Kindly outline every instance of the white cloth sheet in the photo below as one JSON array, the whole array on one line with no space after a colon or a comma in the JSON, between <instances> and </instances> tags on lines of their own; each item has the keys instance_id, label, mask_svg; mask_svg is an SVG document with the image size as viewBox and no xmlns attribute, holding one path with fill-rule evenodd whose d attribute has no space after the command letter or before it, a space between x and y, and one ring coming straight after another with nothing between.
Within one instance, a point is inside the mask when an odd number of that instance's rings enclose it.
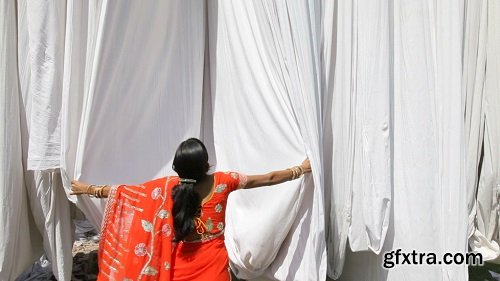
<instances>
[{"instance_id":1,"label":"white cloth sheet","mask_svg":"<svg viewBox=\"0 0 500 281\"><path fill-rule=\"evenodd\" d=\"M497 79L499 73L498 50L499 38L498 34L499 6L495 1L467 1L464 44L464 64L463 85L462 89L466 97L466 120L467 162L467 196L469 220L468 225L469 244L472 250L482 254L485 261L500 263L500 251L498 230L499 218L499 208L498 201L499 187L498 156L498 127L499 89Z\"/></svg>"},{"instance_id":2,"label":"white cloth sheet","mask_svg":"<svg viewBox=\"0 0 500 281\"><path fill-rule=\"evenodd\" d=\"M30 127L27 170L46 170L60 167L60 158L61 139L60 130L62 81L63 75L64 42L66 11L66 1L58 0L54 1L26 1L27 30L29 38L29 59L31 63L30 83L31 115L29 119Z\"/></svg>"},{"instance_id":3,"label":"white cloth sheet","mask_svg":"<svg viewBox=\"0 0 500 281\"><path fill-rule=\"evenodd\" d=\"M60 128L61 91L63 72L63 56L66 7L65 1L36 2L26 1L18 1L18 30L20 46L19 65L21 65L19 72L22 100L22 129L23 163L27 170L24 175L31 209L36 227L41 234L43 243L43 250L50 261L53 274L60 280L70 280L71 276L72 255L71 246L73 239L72 222L70 216L70 206L65 194L58 168L60 164L60 147L61 143Z\"/></svg>"},{"instance_id":4,"label":"white cloth sheet","mask_svg":"<svg viewBox=\"0 0 500 281\"><path fill-rule=\"evenodd\" d=\"M395 1L393 8L394 48L393 59L394 71L392 99L393 109L393 157L392 168L394 180L392 198L393 206L390 226L382 252L400 249L404 252L415 250L422 253L434 252L440 258L445 252L466 253L466 206L464 166L464 145L463 100L460 94L461 80L461 57L462 31L460 27L463 20L462 5L457 5L456 1ZM382 268L383 255L376 256L369 253L349 253L346 258L346 269L339 280L467 280L467 266L400 266L387 271Z\"/></svg>"},{"instance_id":5,"label":"white cloth sheet","mask_svg":"<svg viewBox=\"0 0 500 281\"><path fill-rule=\"evenodd\" d=\"M471 190L476 191L475 206L470 215L475 221L468 223L473 225L473 232L469 240L472 250L476 252L482 253L485 261L500 263L500 230L499 225L500 207L499 203L500 197L500 90L500 83L498 78L500 75L500 55L499 51L500 43L500 4L495 1L488 1L487 6L487 16L487 27L483 27L483 32L487 33L486 46L486 63L484 81L484 88L482 104L484 115L484 130L482 164L477 189L472 187Z\"/></svg>"},{"instance_id":6,"label":"white cloth sheet","mask_svg":"<svg viewBox=\"0 0 500 281\"><path fill-rule=\"evenodd\" d=\"M390 100L391 77L390 72L390 58L391 48L389 38L389 24L390 20L389 1L353 1L353 20L357 21L353 28L353 63L354 69L350 78L353 88L351 95L354 100L353 116L354 130L354 161L352 181L352 189L351 224L349 232L349 243L352 250L357 251L369 250L377 254L381 251L388 228L391 202L391 160L390 117L391 113Z\"/></svg>"},{"instance_id":7,"label":"white cloth sheet","mask_svg":"<svg viewBox=\"0 0 500 281\"><path fill-rule=\"evenodd\" d=\"M209 147L213 169L255 174L298 164L308 155L314 172L304 179L262 189L238 191L231 195L228 205L226 241L233 269L242 277L263 280L324 280L327 276L344 280L434 280L467 280L466 266L436 266L398 267L388 271L381 268L383 251L398 249L426 252L466 252L467 237L472 248L485 254L489 260L498 260L500 171L500 84L500 3L491 0L455 2L450 0L260 1L124 1L94 0L44 1L10 0L0 3L0 55L6 62L0 65L0 111L2 115L0 187L0 280L12 280L40 256L42 243L58 280L71 280L71 224L69 206L60 183L68 195L71 178L98 184L137 183L169 174L175 148L184 138L201 136ZM67 196L79 206L95 226L100 226L105 201L83 197Z\"/></svg>"},{"instance_id":8,"label":"white cloth sheet","mask_svg":"<svg viewBox=\"0 0 500 281\"><path fill-rule=\"evenodd\" d=\"M390 70L392 50L390 46L389 29L390 18L389 1L346 1L330 2L326 1L324 16L324 69L325 73L324 122L325 188L330 189L326 201L330 201L328 234L329 276L336 279L340 276L344 262L345 249L348 237L351 249L355 251L372 251L377 254L381 251L388 228L391 202L391 107L390 93L391 79Z\"/></svg>"},{"instance_id":9,"label":"white cloth sheet","mask_svg":"<svg viewBox=\"0 0 500 281\"><path fill-rule=\"evenodd\" d=\"M325 215L327 219L326 236L328 263L328 277L337 278L341 275L344 264L345 252L349 230L352 199L352 188L351 181L352 177L344 176L353 174L354 149L353 145L354 135L354 124L350 121L354 115L351 77L352 69L352 40L351 33L353 21L351 17L352 1L325 1L323 16L324 25L323 29L324 91L323 114L323 140L325 192Z\"/></svg>"},{"instance_id":10,"label":"white cloth sheet","mask_svg":"<svg viewBox=\"0 0 500 281\"><path fill-rule=\"evenodd\" d=\"M43 249L47 258L50 262L53 274L59 280L71 280L73 259L72 252L72 248L67 246L73 244L73 223L70 216L71 212L69 202L66 196L59 171L36 171L33 173L28 173L26 181L29 197L29 201L35 223L39 232L42 236ZM34 175L34 180L31 179Z\"/></svg>"},{"instance_id":11,"label":"white cloth sheet","mask_svg":"<svg viewBox=\"0 0 500 281\"><path fill-rule=\"evenodd\" d=\"M477 202L476 197L479 173L479 166L483 141L484 127L484 119L483 98L486 62L487 30L487 0L481 1L466 1L467 7L465 13L464 36L462 94L465 99L465 117L466 173L467 201L469 217L468 228L468 235L470 236L474 233Z\"/></svg>"},{"instance_id":12,"label":"white cloth sheet","mask_svg":"<svg viewBox=\"0 0 500 281\"><path fill-rule=\"evenodd\" d=\"M67 60L68 80L64 80L63 105L63 141L65 148L63 154L66 187L72 178L94 183L106 184L125 183L138 183L171 173L171 162L176 147L183 138L200 135L204 52L204 21L198 19L204 18L204 4L192 1L151 2L147 3L131 2L126 5L112 1L94 1L87 4L75 2L69 10L75 15L67 36L79 41L67 43ZM105 201L82 196L78 198L77 204L96 227L100 225ZM86 36L78 31L88 22ZM82 12L81 6L89 8Z\"/></svg>"},{"instance_id":13,"label":"white cloth sheet","mask_svg":"<svg viewBox=\"0 0 500 281\"><path fill-rule=\"evenodd\" d=\"M278 186L246 191L238 191L231 195L228 202L225 239L233 269L240 278L249 279L261 276L273 280L322 280L326 278L326 251L324 239L323 199L320 144L321 138L319 67L319 49L318 40L320 32L319 11L319 1L300 2L253 1L213 1L209 7L209 31L211 72L214 140L218 170L235 170L248 174L262 173L300 163L308 155L314 171L311 180L289 182Z\"/></svg>"},{"instance_id":14,"label":"white cloth sheet","mask_svg":"<svg viewBox=\"0 0 500 281\"><path fill-rule=\"evenodd\" d=\"M39 234L34 225L30 212L28 197L25 185L23 167L23 156L21 136L21 123L22 105L19 85L17 55L17 30L16 3L12 1L1 1L0 6L0 56L2 60L0 67L0 113L2 120L0 131L0 267L0 280L13 280L27 268L42 254Z\"/></svg>"}]
</instances>

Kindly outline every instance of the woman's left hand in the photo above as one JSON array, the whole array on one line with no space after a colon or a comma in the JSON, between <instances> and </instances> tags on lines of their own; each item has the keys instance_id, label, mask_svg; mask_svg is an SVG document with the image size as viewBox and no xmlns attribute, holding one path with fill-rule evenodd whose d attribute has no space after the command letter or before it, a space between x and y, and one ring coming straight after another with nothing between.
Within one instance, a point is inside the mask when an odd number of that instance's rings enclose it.
<instances>
[{"instance_id":1,"label":"woman's left hand","mask_svg":"<svg viewBox=\"0 0 500 281\"><path fill-rule=\"evenodd\" d=\"M80 181L72 180L71 183L71 191L70 195L76 195L89 194L89 189L90 185Z\"/></svg>"}]
</instances>

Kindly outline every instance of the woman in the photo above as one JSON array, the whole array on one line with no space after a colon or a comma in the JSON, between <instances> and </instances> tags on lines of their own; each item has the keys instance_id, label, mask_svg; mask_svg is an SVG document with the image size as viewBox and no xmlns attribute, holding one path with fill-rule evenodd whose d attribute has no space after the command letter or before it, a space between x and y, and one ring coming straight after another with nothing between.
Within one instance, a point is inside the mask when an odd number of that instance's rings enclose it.
<instances>
[{"instance_id":1,"label":"woman","mask_svg":"<svg viewBox=\"0 0 500 281\"><path fill-rule=\"evenodd\" d=\"M137 186L124 185L118 186L102 186L90 185L76 181L72 181L72 194L78 195L85 194L100 198L109 197L102 226L99 250L99 280L150 280L223 281L230 280L228 268L228 255L224 245L225 209L229 193L240 188L251 188L282 183L286 181L298 178L303 174L312 171L307 158L301 165L284 170L276 171L261 175L246 176L235 172L216 172L209 175L208 153L203 143L199 139L191 138L181 143L176 152L173 163L173 170L179 175L153 180Z\"/></svg>"}]
</instances>

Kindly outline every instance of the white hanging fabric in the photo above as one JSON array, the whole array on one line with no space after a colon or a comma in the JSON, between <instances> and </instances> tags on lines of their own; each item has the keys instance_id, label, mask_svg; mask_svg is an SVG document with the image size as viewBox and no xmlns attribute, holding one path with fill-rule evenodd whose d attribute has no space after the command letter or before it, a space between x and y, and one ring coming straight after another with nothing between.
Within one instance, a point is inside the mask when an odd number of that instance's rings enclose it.
<instances>
[{"instance_id":1,"label":"white hanging fabric","mask_svg":"<svg viewBox=\"0 0 500 281\"><path fill-rule=\"evenodd\" d=\"M92 70L92 65L95 52L95 40L99 18L99 12L101 4L97 1L67 1L67 14L65 40L64 61L64 72L61 103L61 176L64 183L68 185L74 176L74 164L76 161L76 145L78 142L82 112L84 98L89 86L88 80ZM67 197L75 203L76 199L73 195ZM70 190L65 189L68 195ZM98 221L94 219L94 224Z\"/></svg>"},{"instance_id":2,"label":"white hanging fabric","mask_svg":"<svg viewBox=\"0 0 500 281\"><path fill-rule=\"evenodd\" d=\"M0 134L0 257L0 280L14 280L26 268L41 255L41 243L36 229L32 221L24 179L23 166L22 160L23 156L21 134L21 98L19 84L17 58L18 54L17 47L17 26L16 5L15 1L1 1L0 6L0 56L2 60L0 67L0 113L2 120Z\"/></svg>"},{"instance_id":3,"label":"white hanging fabric","mask_svg":"<svg viewBox=\"0 0 500 281\"><path fill-rule=\"evenodd\" d=\"M353 18L356 22L353 29L353 54L355 70L352 74L351 80L354 87L352 95L355 103L354 120L355 127L354 136L354 161L352 183L352 189L351 224L349 232L349 241L352 251L370 250L377 254L381 251L389 223L391 192L391 162L390 117L391 113L390 102L390 87L391 83L390 68L390 54L391 50L389 38L389 1L382 1L353 1ZM347 94L341 92L337 94Z\"/></svg>"},{"instance_id":4,"label":"white hanging fabric","mask_svg":"<svg viewBox=\"0 0 500 281\"><path fill-rule=\"evenodd\" d=\"M30 84L31 105L30 128L27 170L46 170L60 167L60 153L61 137L60 133L61 109L61 92L63 74L64 42L66 11L66 1L59 0L55 1L26 1L27 31L29 35L29 56L31 63Z\"/></svg>"},{"instance_id":5,"label":"white hanging fabric","mask_svg":"<svg viewBox=\"0 0 500 281\"><path fill-rule=\"evenodd\" d=\"M472 218L468 224L473 226L473 232L469 240L472 250L481 253L486 261L500 263L500 248L499 225L500 207L499 203L500 199L500 126L500 83L497 81L500 76L500 56L499 52L500 44L500 5L495 1L487 1L487 28L482 28L488 30L483 33L487 33L486 46L486 62L484 81L484 89L482 103L484 118L483 159L477 189L472 187L470 192L476 191L475 208L469 213Z\"/></svg>"},{"instance_id":6,"label":"white hanging fabric","mask_svg":"<svg viewBox=\"0 0 500 281\"><path fill-rule=\"evenodd\" d=\"M70 206L63 189L59 170L54 170L60 166L60 126L61 92L63 72L63 59L66 6L65 1L38 2L18 1L18 33L23 47L20 51L19 63L22 67L19 72L21 79L22 102L23 110L21 119L26 121L22 135L23 141L23 149L27 156L25 164L28 169L37 170L33 172L25 171L25 177L31 210L38 230L42 235L44 251L51 264L53 274L60 280L71 280L72 256L71 247L73 240L72 222L70 216Z\"/></svg>"},{"instance_id":7,"label":"white hanging fabric","mask_svg":"<svg viewBox=\"0 0 500 281\"><path fill-rule=\"evenodd\" d=\"M42 242L58 280L71 280L71 225L67 196L72 178L98 184L137 183L174 173L170 168L176 146L185 138L203 136L217 170L234 170L247 174L261 173L298 164L308 155L314 172L303 179L272 187L234 192L228 203L226 242L232 266L240 277L264 280L324 280L327 276L344 280L396 281L427 280L467 280L466 266L422 266L381 268L383 252L400 248L405 252L466 253L467 233L472 250L483 253L486 260L499 261L500 121L500 2L488 0L365 1L273 1L114 1L104 0L36 1L19 0L0 3L0 54L5 60L0 69L0 113L5 116L1 133L0 206L0 280L13 280L41 254ZM105 200L70 196L97 228L101 224Z\"/></svg>"},{"instance_id":8,"label":"white hanging fabric","mask_svg":"<svg viewBox=\"0 0 500 281\"><path fill-rule=\"evenodd\" d=\"M464 31L464 50L462 82L462 94L465 99L465 119L466 167L467 201L469 218L468 225L468 233L469 237L473 234L475 226L475 219L477 207L477 202L476 197L479 173L478 169L480 161L484 128L484 115L483 102L486 58L487 34L487 18L488 0L472 1L466 0L466 5Z\"/></svg>"},{"instance_id":9,"label":"white hanging fabric","mask_svg":"<svg viewBox=\"0 0 500 281\"><path fill-rule=\"evenodd\" d=\"M326 275L326 255L324 237L323 201L320 142L321 138L321 102L319 80L320 1L281 2L273 1L213 1L209 7L209 31L212 92L213 96L214 140L219 170L233 169L248 174L261 173L298 164L308 155L313 167L313 184L310 180L289 182L281 185L253 190L238 191L230 196L227 209L226 245L233 268L240 278L248 279L260 276L273 280L324 280Z\"/></svg>"},{"instance_id":10,"label":"white hanging fabric","mask_svg":"<svg viewBox=\"0 0 500 281\"><path fill-rule=\"evenodd\" d=\"M344 254L347 238L353 251L370 250L377 254L381 251L388 228L391 202L391 189L390 88L391 82L390 67L392 50L390 46L389 29L390 18L389 1L338 1L336 6L327 0L324 13L325 100L325 117L324 121L325 133L324 143L325 165L332 169L325 171L325 182L327 187L331 187L329 214L330 226L327 237L329 245L329 276L336 279L341 275L344 260Z\"/></svg>"},{"instance_id":11,"label":"white hanging fabric","mask_svg":"<svg viewBox=\"0 0 500 281\"><path fill-rule=\"evenodd\" d=\"M65 186L69 189L69 180L74 178L93 183L105 184L124 183L138 183L172 173L171 164L176 147L182 139L200 134L204 51L204 20L204 6L202 2L179 1L124 4L112 1L92 1L88 3L73 2L67 12L73 15L70 28L67 33L64 88L63 95L63 167ZM82 196L77 199L77 204L95 226L100 227L105 201ZM81 34L81 28L87 29L87 33Z\"/></svg>"},{"instance_id":12,"label":"white hanging fabric","mask_svg":"<svg viewBox=\"0 0 500 281\"><path fill-rule=\"evenodd\" d=\"M68 193L70 180L82 173L82 166L89 162L92 168L85 171L97 178L88 177L89 181L137 182L165 174L176 145L187 136L196 136L200 133L202 80L204 44L204 20L195 20L204 17L203 3L191 4L180 1L168 3L158 8L155 2L148 5L126 5L97 1L69 1L67 8L63 1L33 3L25 1L18 1L20 43L22 42L19 74L23 99L23 115L8 114L27 119L25 137L29 139L29 164L35 173L26 172L30 203L38 228L43 235L44 249L52 263L53 272L59 280L71 280L71 260L72 230L68 202L61 186L61 180L57 171L48 170L59 166L60 141L62 145L62 172ZM92 202L84 196L79 204L96 227L100 226L104 201ZM21 270L38 257L19 256ZM108 139L115 137L112 142L95 139L87 140L88 135L98 134ZM94 95L101 95L111 98L96 101L97 105L92 105ZM103 44L102 39L111 34L118 40ZM7 200L13 200L26 193L6 194ZM30 209L24 200L18 215ZM84 144L89 143L97 152L88 151ZM61 114L63 135L59 137L59 126ZM128 46L120 53L113 53L123 45ZM18 267L13 267L13 279L19 272ZM12 234L23 239L21 235L10 227ZM133 22L137 29L123 28ZM109 128L123 128L114 132L109 135ZM10 258L13 253L6 248L5 254ZM154 9L156 13L155 21L150 21ZM123 54L138 55L126 59ZM103 115L93 120L95 112ZM89 126L89 119L99 124ZM130 165L130 159L137 159L137 163ZM22 228L32 227L37 232L34 223ZM183 122L161 122L174 119ZM163 17L166 10L170 11L168 17ZM41 255L40 251L31 250L36 255ZM139 30L143 38L136 38ZM68 13L67 22L61 21ZM141 48L146 43L151 49ZM15 31L16 24L8 27ZM122 126L126 119L129 126ZM135 18L128 16L133 11ZM149 28L152 22L156 29ZM11 267L6 261L1 264ZM140 88L142 95L135 92ZM14 223L24 223L22 219Z\"/></svg>"},{"instance_id":13,"label":"white hanging fabric","mask_svg":"<svg viewBox=\"0 0 500 281\"><path fill-rule=\"evenodd\" d=\"M75 171L75 166L77 162L77 151L80 134L84 134L82 114L84 103L90 89L90 82L96 61L96 47L100 24L100 20L104 15L102 11L105 2L99 1L68 1L65 41L65 53L64 66L65 72L63 80L61 114L61 175L69 200L73 201L79 208L83 210L88 220L98 229L100 228L105 202L84 197L69 196L70 181L77 178ZM85 160L79 158L80 162Z\"/></svg>"},{"instance_id":14,"label":"white hanging fabric","mask_svg":"<svg viewBox=\"0 0 500 281\"><path fill-rule=\"evenodd\" d=\"M354 114L353 87L351 81L351 77L353 61L351 32L353 23L352 16L352 1L325 1L324 12L323 44L324 72L324 101L323 122L324 132L323 147L325 167L324 171L325 187L325 200L327 223L326 237L328 260L328 276L337 279L342 273L348 234L349 233L352 196L352 183L349 175L353 175L354 155L354 125L351 119Z\"/></svg>"},{"instance_id":15,"label":"white hanging fabric","mask_svg":"<svg viewBox=\"0 0 500 281\"><path fill-rule=\"evenodd\" d=\"M34 180L27 179L27 185L30 205L36 225L43 238L43 248L48 260L51 262L52 273L56 276L57 280L71 280L73 257L72 253L73 237L73 223L70 216L71 212L69 202L64 191L61 178L59 171L36 171L28 176L34 176Z\"/></svg>"},{"instance_id":16,"label":"white hanging fabric","mask_svg":"<svg viewBox=\"0 0 500 281\"><path fill-rule=\"evenodd\" d=\"M466 207L464 164L464 112L463 99L460 93L461 79L462 31L460 27L463 21L463 6L453 1L396 1L392 7L394 16L394 45L393 142L394 149L392 169L394 178L391 222L382 252L400 249L404 252L435 253L440 258L445 252L466 253ZM467 280L467 266L401 266L386 270L381 267L383 255L376 256L368 253L349 253L346 258L346 268L340 280Z\"/></svg>"}]
</instances>

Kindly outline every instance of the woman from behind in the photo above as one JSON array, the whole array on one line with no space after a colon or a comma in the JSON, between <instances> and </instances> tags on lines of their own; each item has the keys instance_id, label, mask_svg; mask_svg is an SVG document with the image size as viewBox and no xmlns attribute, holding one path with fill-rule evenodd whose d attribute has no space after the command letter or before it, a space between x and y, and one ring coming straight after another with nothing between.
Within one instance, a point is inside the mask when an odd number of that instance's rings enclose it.
<instances>
[{"instance_id":1,"label":"woman from behind","mask_svg":"<svg viewBox=\"0 0 500 281\"><path fill-rule=\"evenodd\" d=\"M202 281L226 281L230 280L227 250L224 245L224 235L227 198L232 191L242 188L253 188L261 186L273 185L297 178L311 171L307 158L300 166L259 175L246 176L235 172L216 172L208 175L209 167L208 154L204 144L198 139L192 138L182 142L177 149L173 163L173 170L179 175L150 181L138 186L125 185L117 186L95 186L76 181L72 183L73 194L87 194L98 197L109 197L102 227L99 254L99 280L149 280Z\"/></svg>"}]
</instances>

